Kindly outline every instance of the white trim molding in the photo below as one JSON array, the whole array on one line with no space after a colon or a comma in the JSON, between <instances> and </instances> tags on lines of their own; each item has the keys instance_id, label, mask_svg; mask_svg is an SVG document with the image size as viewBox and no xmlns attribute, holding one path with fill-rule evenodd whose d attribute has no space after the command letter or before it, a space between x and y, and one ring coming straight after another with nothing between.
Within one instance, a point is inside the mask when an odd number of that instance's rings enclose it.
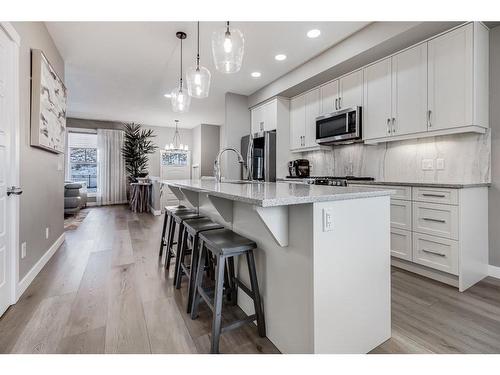
<instances>
[{"instance_id":1,"label":"white trim molding","mask_svg":"<svg viewBox=\"0 0 500 375\"><path fill-rule=\"evenodd\" d=\"M495 266L491 265L489 265L488 268L488 276L500 279L500 267Z\"/></svg>"},{"instance_id":2,"label":"white trim molding","mask_svg":"<svg viewBox=\"0 0 500 375\"><path fill-rule=\"evenodd\" d=\"M65 239L65 233L63 233L52 245L39 260L26 275L17 285L16 290L16 295L15 302L17 302L22 295L26 290L38 274L61 246Z\"/></svg>"}]
</instances>

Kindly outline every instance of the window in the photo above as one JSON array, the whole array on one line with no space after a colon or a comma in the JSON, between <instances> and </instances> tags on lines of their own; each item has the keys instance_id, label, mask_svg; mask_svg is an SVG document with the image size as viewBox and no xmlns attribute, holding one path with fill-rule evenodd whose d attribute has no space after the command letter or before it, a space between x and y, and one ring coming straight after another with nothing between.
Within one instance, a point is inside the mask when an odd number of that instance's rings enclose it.
<instances>
[{"instance_id":1,"label":"window","mask_svg":"<svg viewBox=\"0 0 500 375\"><path fill-rule=\"evenodd\" d=\"M74 182L84 182L86 185L89 193L93 193L97 192L97 134L93 133L78 133L70 132L68 135L68 163L69 161L68 179Z\"/></svg>"},{"instance_id":2,"label":"window","mask_svg":"<svg viewBox=\"0 0 500 375\"><path fill-rule=\"evenodd\" d=\"M187 166L188 162L188 152L184 151L163 151L161 154L161 165L164 166Z\"/></svg>"}]
</instances>

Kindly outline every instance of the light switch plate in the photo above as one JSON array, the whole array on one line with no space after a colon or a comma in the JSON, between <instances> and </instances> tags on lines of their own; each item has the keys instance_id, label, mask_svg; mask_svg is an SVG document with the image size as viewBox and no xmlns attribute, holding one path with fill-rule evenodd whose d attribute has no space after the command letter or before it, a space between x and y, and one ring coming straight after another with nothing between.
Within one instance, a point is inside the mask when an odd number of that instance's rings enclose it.
<instances>
[{"instance_id":1,"label":"light switch plate","mask_svg":"<svg viewBox=\"0 0 500 375\"><path fill-rule=\"evenodd\" d=\"M434 160L432 159L422 159L422 170L433 170L434 168Z\"/></svg>"},{"instance_id":2,"label":"light switch plate","mask_svg":"<svg viewBox=\"0 0 500 375\"><path fill-rule=\"evenodd\" d=\"M23 242L21 246L21 259L24 259L26 256L26 242Z\"/></svg>"},{"instance_id":3,"label":"light switch plate","mask_svg":"<svg viewBox=\"0 0 500 375\"><path fill-rule=\"evenodd\" d=\"M436 161L436 170L444 170L445 168L445 159L443 158L437 158Z\"/></svg>"},{"instance_id":4,"label":"light switch plate","mask_svg":"<svg viewBox=\"0 0 500 375\"><path fill-rule=\"evenodd\" d=\"M47 240L49 237L49 227L46 227L45 234Z\"/></svg>"},{"instance_id":5,"label":"light switch plate","mask_svg":"<svg viewBox=\"0 0 500 375\"><path fill-rule=\"evenodd\" d=\"M323 209L323 232L333 231L333 211L330 209Z\"/></svg>"}]
</instances>

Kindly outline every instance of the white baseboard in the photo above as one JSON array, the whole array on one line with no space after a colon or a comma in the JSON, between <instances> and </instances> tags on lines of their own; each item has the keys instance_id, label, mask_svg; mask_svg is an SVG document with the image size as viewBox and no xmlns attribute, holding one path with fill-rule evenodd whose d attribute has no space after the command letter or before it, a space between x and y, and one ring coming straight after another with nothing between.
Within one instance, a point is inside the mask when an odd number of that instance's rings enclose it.
<instances>
[{"instance_id":1,"label":"white baseboard","mask_svg":"<svg viewBox=\"0 0 500 375\"><path fill-rule=\"evenodd\" d=\"M16 290L16 295L15 301L17 302L21 296L29 286L34 279L63 243L65 239L65 233L63 233L52 245L38 261L26 275L18 284Z\"/></svg>"},{"instance_id":2,"label":"white baseboard","mask_svg":"<svg viewBox=\"0 0 500 375\"><path fill-rule=\"evenodd\" d=\"M151 213L155 216L161 216L162 213L161 210L156 210L151 206L149 206L150 210Z\"/></svg>"},{"instance_id":3,"label":"white baseboard","mask_svg":"<svg viewBox=\"0 0 500 375\"><path fill-rule=\"evenodd\" d=\"M488 275L492 277L500 279L500 267L494 266L493 265L489 265L488 268Z\"/></svg>"}]
</instances>

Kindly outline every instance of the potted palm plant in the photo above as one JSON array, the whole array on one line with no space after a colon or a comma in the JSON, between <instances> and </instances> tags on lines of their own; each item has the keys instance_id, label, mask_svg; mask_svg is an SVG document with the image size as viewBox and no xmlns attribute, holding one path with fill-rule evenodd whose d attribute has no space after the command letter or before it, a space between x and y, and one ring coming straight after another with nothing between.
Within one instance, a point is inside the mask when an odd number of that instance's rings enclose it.
<instances>
[{"instance_id":1,"label":"potted palm plant","mask_svg":"<svg viewBox=\"0 0 500 375\"><path fill-rule=\"evenodd\" d=\"M124 126L124 143L122 149L122 155L124 159L127 174L130 183L137 182L137 178L146 177L148 174L147 167L149 159L149 155L154 153L158 147L152 142L152 138L156 136L152 129L142 129L142 125L135 123L126 123Z\"/></svg>"}]
</instances>

